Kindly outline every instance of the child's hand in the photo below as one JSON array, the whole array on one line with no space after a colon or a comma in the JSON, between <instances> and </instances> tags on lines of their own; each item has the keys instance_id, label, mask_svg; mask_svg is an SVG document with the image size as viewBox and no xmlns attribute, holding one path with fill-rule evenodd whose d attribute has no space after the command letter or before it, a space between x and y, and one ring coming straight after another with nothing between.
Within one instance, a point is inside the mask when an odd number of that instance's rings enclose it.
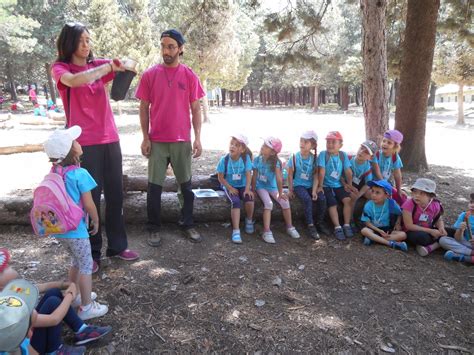
<instances>
[{"instance_id":1,"label":"child's hand","mask_svg":"<svg viewBox=\"0 0 474 355\"><path fill-rule=\"evenodd\" d=\"M408 199L408 196L406 192L401 189L400 188L399 195L405 199Z\"/></svg>"},{"instance_id":2,"label":"child's hand","mask_svg":"<svg viewBox=\"0 0 474 355\"><path fill-rule=\"evenodd\" d=\"M73 301L77 296L77 288L75 284L76 283L70 283L69 287L66 289L64 294L71 293L73 297Z\"/></svg>"},{"instance_id":3,"label":"child's hand","mask_svg":"<svg viewBox=\"0 0 474 355\"><path fill-rule=\"evenodd\" d=\"M379 230L380 235L384 238L387 239L390 237L389 233L386 232L382 230Z\"/></svg>"},{"instance_id":4,"label":"child's hand","mask_svg":"<svg viewBox=\"0 0 474 355\"><path fill-rule=\"evenodd\" d=\"M244 192L244 196L249 196L250 200L253 200L254 198L254 194L251 190L247 190L247 188Z\"/></svg>"},{"instance_id":5,"label":"child's hand","mask_svg":"<svg viewBox=\"0 0 474 355\"><path fill-rule=\"evenodd\" d=\"M323 192L323 187L319 186L317 189L317 193Z\"/></svg>"},{"instance_id":6,"label":"child's hand","mask_svg":"<svg viewBox=\"0 0 474 355\"><path fill-rule=\"evenodd\" d=\"M238 190L231 186L229 186L228 190L231 195L238 195Z\"/></svg>"},{"instance_id":7,"label":"child's hand","mask_svg":"<svg viewBox=\"0 0 474 355\"><path fill-rule=\"evenodd\" d=\"M287 195L289 196L287 197L291 199L294 198L294 192L291 190L289 190Z\"/></svg>"},{"instance_id":8,"label":"child's hand","mask_svg":"<svg viewBox=\"0 0 474 355\"><path fill-rule=\"evenodd\" d=\"M466 222L462 222L460 225L459 229L463 232L467 229L467 224Z\"/></svg>"},{"instance_id":9,"label":"child's hand","mask_svg":"<svg viewBox=\"0 0 474 355\"><path fill-rule=\"evenodd\" d=\"M287 201L288 199L288 195L283 192L282 193L278 193L278 196L277 197Z\"/></svg>"},{"instance_id":10,"label":"child's hand","mask_svg":"<svg viewBox=\"0 0 474 355\"><path fill-rule=\"evenodd\" d=\"M431 229L429 233L433 238L437 239L443 235L439 230L435 229Z\"/></svg>"},{"instance_id":11,"label":"child's hand","mask_svg":"<svg viewBox=\"0 0 474 355\"><path fill-rule=\"evenodd\" d=\"M89 225L93 227L89 230L89 234L92 235L96 235L98 233L99 227L99 221L91 221Z\"/></svg>"},{"instance_id":12,"label":"child's hand","mask_svg":"<svg viewBox=\"0 0 474 355\"><path fill-rule=\"evenodd\" d=\"M395 231L400 231L402 230L401 225L402 224L397 223L396 225L395 223L394 230Z\"/></svg>"},{"instance_id":13,"label":"child's hand","mask_svg":"<svg viewBox=\"0 0 474 355\"><path fill-rule=\"evenodd\" d=\"M313 201L317 201L318 197L318 195L317 191L312 191L312 199Z\"/></svg>"}]
</instances>

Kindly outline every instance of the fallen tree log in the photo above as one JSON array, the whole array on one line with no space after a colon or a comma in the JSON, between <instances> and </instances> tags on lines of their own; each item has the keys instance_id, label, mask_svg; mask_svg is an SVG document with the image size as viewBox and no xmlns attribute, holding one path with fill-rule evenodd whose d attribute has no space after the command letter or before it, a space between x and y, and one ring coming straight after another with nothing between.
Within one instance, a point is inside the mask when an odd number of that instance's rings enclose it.
<instances>
[{"instance_id":1,"label":"fallen tree log","mask_svg":"<svg viewBox=\"0 0 474 355\"><path fill-rule=\"evenodd\" d=\"M123 175L123 187L124 191L129 192L146 192L148 184L148 177L144 176L133 176ZM192 177L192 188L195 189L199 188L204 189L213 188L213 184L209 178L209 175L197 175ZM163 192L176 192L178 185L174 176L167 176L163 185Z\"/></svg>"},{"instance_id":2,"label":"fallen tree log","mask_svg":"<svg viewBox=\"0 0 474 355\"><path fill-rule=\"evenodd\" d=\"M24 145L18 146L14 146L0 147L0 155L6 155L20 153L27 153L43 151L43 145L41 144L26 144Z\"/></svg>"},{"instance_id":3,"label":"fallen tree log","mask_svg":"<svg viewBox=\"0 0 474 355\"><path fill-rule=\"evenodd\" d=\"M196 223L209 222L230 222L230 204L223 192L219 192L219 197L207 198L196 198L194 204L194 219ZM0 224L17 225L30 225L29 214L32 204L32 196L17 196L15 197L6 197L0 198ZM125 221L129 224L145 224L147 219L146 212L146 194L142 193L130 193L124 196L124 206L123 206ZM162 195L162 218L163 222L177 222L180 217L180 206L178 200L177 194L173 192L164 192ZM303 217L303 209L301 203L296 199L291 200L293 218L298 219ZM255 218L261 221L263 209L260 199L257 196L255 206ZM272 219L282 220L281 208L276 202L272 214ZM241 216L245 216L244 211L242 211ZM104 216L103 209L102 210L102 217Z\"/></svg>"}]
</instances>

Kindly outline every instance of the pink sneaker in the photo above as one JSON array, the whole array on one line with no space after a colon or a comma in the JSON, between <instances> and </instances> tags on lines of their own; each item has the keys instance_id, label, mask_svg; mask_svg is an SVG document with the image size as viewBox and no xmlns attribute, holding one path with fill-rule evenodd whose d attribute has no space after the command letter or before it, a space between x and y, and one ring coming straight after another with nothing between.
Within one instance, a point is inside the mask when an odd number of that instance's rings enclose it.
<instances>
[{"instance_id":1,"label":"pink sneaker","mask_svg":"<svg viewBox=\"0 0 474 355\"><path fill-rule=\"evenodd\" d=\"M133 261L139 258L139 254L137 252L127 249L116 255L117 257L123 260L129 261Z\"/></svg>"}]
</instances>

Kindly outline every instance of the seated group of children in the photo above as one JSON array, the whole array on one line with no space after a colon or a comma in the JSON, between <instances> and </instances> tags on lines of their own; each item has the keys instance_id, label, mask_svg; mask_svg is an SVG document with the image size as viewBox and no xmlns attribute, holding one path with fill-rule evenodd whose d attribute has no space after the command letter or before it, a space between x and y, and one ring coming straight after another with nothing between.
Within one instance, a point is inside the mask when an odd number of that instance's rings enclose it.
<instances>
[{"instance_id":1,"label":"seated group of children","mask_svg":"<svg viewBox=\"0 0 474 355\"><path fill-rule=\"evenodd\" d=\"M246 135L236 134L230 138L229 152L220 159L217 168L218 179L231 204L232 242L242 243L240 228L240 211L242 200L245 208L245 232L251 235L254 231L254 192L263 202L263 241L270 243L276 243L270 228L273 199L280 204L288 235L295 239L301 237L292 222L290 200L296 196L302 204L308 233L311 238L320 239L320 233L329 236L333 234L339 240L353 237L358 225L362 224L361 232L366 246L375 242L404 251L408 249L407 243L414 245L421 256L425 256L441 246L446 249L445 259L474 263L472 234L473 230L474 193L470 197L469 210L461 214L453 228L445 228L442 216L443 208L436 196L436 183L430 179L418 178L411 188L412 194L411 199L401 190L402 180L401 169L403 165L399 155L403 138L402 133L396 130L385 131L379 150L376 143L369 140L362 143L354 157L342 151L343 141L341 133L334 130L326 135L326 149L317 154L318 135L313 130L301 133L299 151L291 155L285 168L278 156L282 148L282 141L274 136L265 138L259 155L253 159ZM360 219L354 211L357 201L366 201ZM325 222L326 212L334 227L332 231ZM285 172L287 173L288 191L283 190ZM338 204L342 204L342 216L339 216Z\"/></svg>"}]
</instances>

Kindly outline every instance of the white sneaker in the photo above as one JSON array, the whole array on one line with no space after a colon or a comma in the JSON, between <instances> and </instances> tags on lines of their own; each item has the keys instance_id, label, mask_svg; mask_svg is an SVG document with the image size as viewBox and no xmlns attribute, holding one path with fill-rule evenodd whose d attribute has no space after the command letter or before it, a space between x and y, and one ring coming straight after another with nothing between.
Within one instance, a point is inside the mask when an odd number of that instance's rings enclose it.
<instances>
[{"instance_id":1,"label":"white sneaker","mask_svg":"<svg viewBox=\"0 0 474 355\"><path fill-rule=\"evenodd\" d=\"M84 311L82 305L79 309L77 314L82 320L86 320L102 316L108 313L108 307L107 305L103 305L95 301L93 301L88 309Z\"/></svg>"},{"instance_id":2,"label":"white sneaker","mask_svg":"<svg viewBox=\"0 0 474 355\"><path fill-rule=\"evenodd\" d=\"M291 238L297 239L301 237L300 236L298 232L295 227L291 227L287 229L287 234L291 236Z\"/></svg>"},{"instance_id":3,"label":"white sneaker","mask_svg":"<svg viewBox=\"0 0 474 355\"><path fill-rule=\"evenodd\" d=\"M271 231L267 231L269 232L264 232L263 234L263 238L265 242L273 244L275 243L275 240Z\"/></svg>"},{"instance_id":4,"label":"white sneaker","mask_svg":"<svg viewBox=\"0 0 474 355\"><path fill-rule=\"evenodd\" d=\"M73 308L77 308L77 307L81 306L81 297L80 292L72 303L71 305ZM97 294L95 292L91 292L91 301L95 301L97 297Z\"/></svg>"}]
</instances>

